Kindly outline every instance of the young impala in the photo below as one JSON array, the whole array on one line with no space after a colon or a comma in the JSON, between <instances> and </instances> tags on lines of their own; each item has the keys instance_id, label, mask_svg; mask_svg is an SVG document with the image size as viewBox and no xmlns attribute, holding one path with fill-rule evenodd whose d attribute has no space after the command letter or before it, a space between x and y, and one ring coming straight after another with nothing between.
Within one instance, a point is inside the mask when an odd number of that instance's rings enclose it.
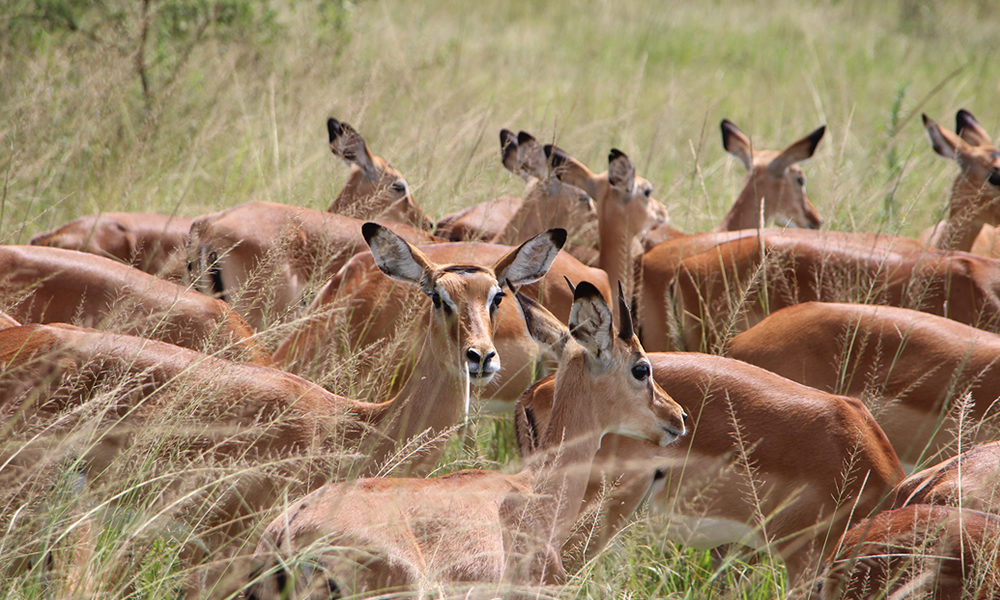
<instances>
[{"instance_id":1,"label":"young impala","mask_svg":"<svg viewBox=\"0 0 1000 600\"><path fill-rule=\"evenodd\" d=\"M589 244L586 238L596 226L597 220L593 201L583 190L561 181L548 163L542 147L531 134L521 131L516 136L510 131L502 128L500 135L502 161L506 169L524 180L526 185L524 198L502 197L475 205L460 212L445 216L438 221L436 235L454 241L484 241L509 245L553 227L567 228L568 240L573 244Z\"/></svg>"},{"instance_id":2,"label":"young impala","mask_svg":"<svg viewBox=\"0 0 1000 600\"><path fill-rule=\"evenodd\" d=\"M593 464L577 531L562 548L564 559L577 566L593 556L622 528L647 496L652 506L663 510L667 538L702 550L733 542L771 551L786 563L791 588L803 586L816 574L820 559L829 552L829 544L853 522L877 510L903 474L891 445L861 401L814 390L736 360L695 353L649 353L653 376L691 417L690 435L668 449L618 436L606 436ZM519 448L524 456L533 452L551 417L554 382L550 376L528 390L517 404L516 419Z\"/></svg>"},{"instance_id":3,"label":"young impala","mask_svg":"<svg viewBox=\"0 0 1000 600\"><path fill-rule=\"evenodd\" d=\"M371 360L354 361L354 382L364 389L366 380L373 379L373 385L393 390L406 381L417 358L419 331L426 326L422 319L414 317L430 310L431 300L406 286L401 286L381 275L371 254L357 254L321 289L309 310L310 319L294 324L294 330L281 343L273 355L275 362L292 371L318 379L329 369L330 358L351 357L370 349ZM512 404L532 381L534 364L543 353L531 337L512 303L502 303L497 313L494 340L503 365L492 382L482 390L485 397ZM559 252L542 281L521 289L522 293L541 299L564 322L568 319L573 299L565 284L565 278L574 283L587 280L594 282L602 293L611 293L605 275L601 270L586 266L564 252ZM433 261L486 265L491 264L510 251L509 246L481 243L454 242L421 246L421 250ZM391 382L383 365L388 365Z\"/></svg>"},{"instance_id":4,"label":"young impala","mask_svg":"<svg viewBox=\"0 0 1000 600\"><path fill-rule=\"evenodd\" d=\"M104 213L97 215L81 217L56 229L38 234L31 238L30 244L83 251L118 260L146 272L179 283L183 280L185 269L185 246L193 219L167 215L140 213Z\"/></svg>"},{"instance_id":5,"label":"young impala","mask_svg":"<svg viewBox=\"0 0 1000 600\"><path fill-rule=\"evenodd\" d=\"M982 421L995 413L994 405L1000 397L1000 336L939 316L890 306L809 302L777 310L753 327L729 340L727 355L820 390L866 399L907 471L917 464L932 462L957 454L957 442L994 439L998 425Z\"/></svg>"},{"instance_id":6,"label":"young impala","mask_svg":"<svg viewBox=\"0 0 1000 600\"><path fill-rule=\"evenodd\" d=\"M407 183L399 171L382 158L372 153L359 133L347 123L330 117L327 123L330 149L334 155L342 159L350 169L350 174L344 187L328 208L329 212L366 220L378 220L412 225L423 230L433 230L433 222L415 203Z\"/></svg>"},{"instance_id":7,"label":"young impala","mask_svg":"<svg viewBox=\"0 0 1000 600\"><path fill-rule=\"evenodd\" d=\"M685 433L684 413L652 379L650 364L632 331L627 308L619 295L621 328L616 335L609 308L594 286L578 284L569 329L530 300L518 295L530 331L540 342L551 344L560 358L550 425L541 437L539 454L516 475L468 470L430 479L366 479L327 486L295 502L268 527L256 553L258 566L246 595L253 599L302 597L316 586L327 594L352 595L363 591L416 588L417 593L438 589L461 589L462 597L489 597L512 593L517 587L562 582L565 576L558 550L571 531L586 486L589 467L605 433L623 433L664 447Z\"/></svg>"},{"instance_id":8,"label":"young impala","mask_svg":"<svg viewBox=\"0 0 1000 600\"><path fill-rule=\"evenodd\" d=\"M930 505L913 505L884 512L856 525L838 542L836 555L830 557L823 577L820 597L824 600L865 600L873 598L931 598L943 600L993 600L1000 596L1000 517L972 510Z\"/></svg>"},{"instance_id":9,"label":"young impala","mask_svg":"<svg viewBox=\"0 0 1000 600\"><path fill-rule=\"evenodd\" d=\"M22 323L74 323L122 333L145 336L194 349L220 353L226 357L268 365L273 364L268 354L253 336L253 332L246 322L225 303L130 267L114 260L81 252L41 246L0 246L0 305L12 318Z\"/></svg>"},{"instance_id":10,"label":"young impala","mask_svg":"<svg viewBox=\"0 0 1000 600\"><path fill-rule=\"evenodd\" d=\"M988 134L970 113L964 109L958 111L956 118L956 134L937 124L926 115L922 115L924 126L932 147L939 155L956 161L961 169L953 185L947 219L922 233L921 240L936 248L962 250L995 257L993 242L996 225L1000 224L1000 150L992 143Z\"/></svg>"},{"instance_id":11,"label":"young impala","mask_svg":"<svg viewBox=\"0 0 1000 600\"><path fill-rule=\"evenodd\" d=\"M722 242L744 234L729 233L756 229L768 223L783 228L793 227L814 230L820 227L822 220L806 194L804 173L798 163L811 157L826 131L824 125L780 151L754 149L751 140L731 121L723 119L720 124L723 146L728 153L740 160L747 170L747 176L732 208L712 233L687 235L665 224L650 231L642 240L647 252L662 242L686 237L691 245L690 253L697 253L696 248L709 249L705 244Z\"/></svg>"},{"instance_id":12,"label":"young impala","mask_svg":"<svg viewBox=\"0 0 1000 600\"><path fill-rule=\"evenodd\" d=\"M362 220L316 210L268 202L251 202L216 213L199 217L192 226L187 248L189 277L196 288L206 294L226 300L255 327L259 328L272 322L286 319L309 300L309 293L336 273L345 262L363 249ZM411 226L394 223L384 224L411 243L429 243L436 240L433 236Z\"/></svg>"}]
</instances>

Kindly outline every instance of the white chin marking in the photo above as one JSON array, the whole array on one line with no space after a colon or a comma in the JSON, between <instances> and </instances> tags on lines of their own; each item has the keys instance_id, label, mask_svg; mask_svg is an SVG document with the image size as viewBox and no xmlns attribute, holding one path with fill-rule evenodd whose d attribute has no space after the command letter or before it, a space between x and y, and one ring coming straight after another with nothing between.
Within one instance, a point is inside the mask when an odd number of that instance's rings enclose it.
<instances>
[{"instance_id":1,"label":"white chin marking","mask_svg":"<svg viewBox=\"0 0 1000 600\"><path fill-rule=\"evenodd\" d=\"M487 385L493 380L495 373L491 373L485 376L478 376L474 374L470 374L470 383L474 386L478 387L482 387Z\"/></svg>"}]
</instances>

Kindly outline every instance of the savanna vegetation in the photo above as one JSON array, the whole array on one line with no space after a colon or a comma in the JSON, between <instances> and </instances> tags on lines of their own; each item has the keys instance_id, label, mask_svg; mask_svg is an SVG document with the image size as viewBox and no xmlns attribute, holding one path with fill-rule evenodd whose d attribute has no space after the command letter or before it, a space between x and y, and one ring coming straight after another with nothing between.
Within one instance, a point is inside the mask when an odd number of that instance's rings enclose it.
<instances>
[{"instance_id":1,"label":"savanna vegetation","mask_svg":"<svg viewBox=\"0 0 1000 600\"><path fill-rule=\"evenodd\" d=\"M626 152L669 210L674 226L690 232L712 229L728 209L744 176L743 167L721 148L718 122L729 117L762 148L779 148L826 123L828 133L805 166L809 193L828 229L913 236L942 217L956 167L932 152L920 122L921 111L948 127L960 107L973 112L988 132L1000 133L1000 34L990 0L821 0L750 2L498 2L337 0L5 0L0 25L0 244L26 244L32 235L85 214L138 210L192 217L258 199L324 210L345 181L347 170L329 151L325 126L328 116L348 122L405 175L417 202L433 217L494 197L520 194L524 185L500 165L496 133L504 127L555 143L600 172L612 146ZM196 532L155 501L166 496L181 504L255 466L194 464L150 436L115 467L115 477L82 485L70 446L22 493L1 496L0 568L18 573L0 581L0 595L11 598L82 597L112 580L116 598L173 598L189 576L181 556L199 543ZM657 516L643 514L605 551L551 595L562 598L771 598L784 593L783 566L765 553L732 548L719 557L666 542ZM509 417L486 416L446 453L441 472L465 466L508 468L516 453ZM96 547L82 582L30 559L47 554L69 555L97 514ZM172 475L189 471L188 497L178 497ZM323 379L330 388L351 378L334 372Z\"/></svg>"}]
</instances>

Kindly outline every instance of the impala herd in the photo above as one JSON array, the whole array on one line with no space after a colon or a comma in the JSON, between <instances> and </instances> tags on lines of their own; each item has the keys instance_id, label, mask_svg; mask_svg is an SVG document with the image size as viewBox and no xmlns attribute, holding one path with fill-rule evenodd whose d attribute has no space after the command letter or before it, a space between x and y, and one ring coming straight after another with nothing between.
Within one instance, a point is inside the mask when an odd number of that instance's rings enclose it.
<instances>
[{"instance_id":1,"label":"impala herd","mask_svg":"<svg viewBox=\"0 0 1000 600\"><path fill-rule=\"evenodd\" d=\"M559 586L613 541L644 504L660 514L664 537L698 549L735 543L772 552L788 567L788 596L806 598L1000 598L1000 443L995 415L1000 381L1000 152L970 112L961 109L954 133L923 116L933 151L959 165L947 216L917 239L820 231L822 218L807 196L801 162L813 155L826 130L819 128L780 151L761 150L730 120L721 121L723 145L749 172L742 191L716 231L686 234L670 227L665 209L626 153L612 148L603 173L525 132L500 131L502 165L526 182L523 198L499 197L433 222L415 201L406 180L347 123L328 120L330 149L351 168L348 181L327 212L257 201L192 219L168 215L114 213L82 218L32 238L30 246L0 246L0 466L6 526L36 507L34 496L70 464L82 481L99 483L127 471L120 457L138 447L169 484L153 504L197 534L179 556L191 574L183 583L188 597L335 598L372 594L538 597L540 585ZM513 414L521 471L467 470L434 475L449 438L473 422L481 399ZM102 516L81 516L77 548L61 561L47 550L26 551L7 577L37 568L64 569L78 596L113 584L88 578ZM207 485L179 469L158 465L228 465L223 484ZM346 377L356 399L330 393L331 377Z\"/></svg>"}]
</instances>

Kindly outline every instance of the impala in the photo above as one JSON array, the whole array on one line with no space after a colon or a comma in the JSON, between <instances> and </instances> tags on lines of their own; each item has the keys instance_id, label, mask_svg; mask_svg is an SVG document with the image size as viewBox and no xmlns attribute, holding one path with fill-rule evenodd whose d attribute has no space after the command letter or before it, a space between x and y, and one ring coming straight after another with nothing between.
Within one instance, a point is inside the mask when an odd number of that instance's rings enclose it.
<instances>
[{"instance_id":1,"label":"impala","mask_svg":"<svg viewBox=\"0 0 1000 600\"><path fill-rule=\"evenodd\" d=\"M42 323L65 322L149 337L194 349L220 352L225 356L267 365L273 364L268 354L253 337L253 332L246 322L225 303L127 266L114 260L80 252L40 246L0 246L0 295L3 299L3 307L10 316L20 323Z\"/></svg>"},{"instance_id":2,"label":"impala","mask_svg":"<svg viewBox=\"0 0 1000 600\"><path fill-rule=\"evenodd\" d=\"M34 440L7 462L23 469L35 469L40 445L42 459L59 461L61 455L43 450L46 444L60 444L62 435L35 436L41 424L52 422L40 416L59 417L58 426L70 425L92 390L111 389L110 425L101 432L85 460L89 474L101 474L117 453L135 436L162 434L153 424L164 415L182 415L181 442L166 444L170 452L203 453L254 463L269 460L283 466L275 479L248 476L221 500L212 517L200 523L224 540L238 538L286 485L302 494L329 480L330 472L323 466L333 452L346 446L358 448L358 463L342 465L338 472L369 474L392 471L396 462L403 462L409 473L425 475L441 455L444 439L468 409L469 382L487 384L500 366L491 337L497 310L504 296L497 279L526 284L541 278L566 235L558 230L542 234L503 256L491 267L456 264L438 265L385 228L369 222L363 232L381 269L390 277L415 286L431 297L434 305L417 366L402 392L382 403L361 402L334 395L301 378L275 370L231 363L149 340L94 332L68 327L27 326L0 330L0 397L8 431L23 433L22 439ZM12 467L4 473L16 477L24 471Z\"/></svg>"},{"instance_id":3,"label":"impala","mask_svg":"<svg viewBox=\"0 0 1000 600\"><path fill-rule=\"evenodd\" d=\"M626 522L648 494L652 506L663 509L668 538L703 550L731 542L770 550L786 562L791 587L802 586L812 578L832 542L855 521L877 510L903 474L893 449L865 406L855 399L819 392L736 360L695 353L649 353L655 381L670 387L670 394L690 417L690 435L668 449L621 437L606 437L594 461L577 532L562 548L564 559L578 565L595 554ZM522 455L533 453L551 418L554 381L548 377L525 392L516 409L517 437Z\"/></svg>"},{"instance_id":4,"label":"impala","mask_svg":"<svg viewBox=\"0 0 1000 600\"><path fill-rule=\"evenodd\" d=\"M837 600L880 598L915 598L992 600L1000 596L1000 518L990 514L941 506L913 505L879 514L854 526L839 542L836 555L831 557L822 582L822 599Z\"/></svg>"},{"instance_id":5,"label":"impala","mask_svg":"<svg viewBox=\"0 0 1000 600\"><path fill-rule=\"evenodd\" d=\"M998 488L1000 481L1000 442L992 442L979 445L963 453L911 475L898 485L895 491L894 508L918 504L944 505L977 510L994 514L1000 513L1000 498Z\"/></svg>"},{"instance_id":6,"label":"impala","mask_svg":"<svg viewBox=\"0 0 1000 600\"><path fill-rule=\"evenodd\" d=\"M142 213L104 213L97 215L82 217L53 230L35 235L30 241L31 245L40 245L87 252L118 260L148 273L156 275L178 283L183 279L185 267L185 246L193 220L177 216Z\"/></svg>"},{"instance_id":7,"label":"impala","mask_svg":"<svg viewBox=\"0 0 1000 600\"><path fill-rule=\"evenodd\" d=\"M731 121L724 119L720 122L723 146L727 152L739 160L747 170L747 176L734 204L714 232L730 232L744 230L756 230L765 224L772 223L779 227L791 227L818 229L823 221L808 198L805 189L805 176L798 163L811 157L825 132L825 125L793 143L781 151L754 149L750 139ZM643 239L647 253L661 242L688 236L664 224L649 232ZM734 238L730 235L703 237L721 241Z\"/></svg>"},{"instance_id":8,"label":"impala","mask_svg":"<svg viewBox=\"0 0 1000 600\"><path fill-rule=\"evenodd\" d=\"M259 328L274 321L284 319L308 301L308 293L330 278L347 260L363 249L364 241L361 235L363 221L337 214L269 202L252 202L195 219L187 247L189 276L196 288L205 293L226 300L255 327ZM386 223L385 225L411 243L429 243L437 238L408 225Z\"/></svg>"},{"instance_id":9,"label":"impala","mask_svg":"<svg viewBox=\"0 0 1000 600\"><path fill-rule=\"evenodd\" d=\"M727 356L755 365L814 388L869 400L873 413L908 471L918 464L955 455L959 435L966 441L994 439L996 427L982 422L1000 397L1000 336L943 317L891 306L808 302L778 310L728 342Z\"/></svg>"},{"instance_id":10,"label":"impala","mask_svg":"<svg viewBox=\"0 0 1000 600\"><path fill-rule=\"evenodd\" d=\"M577 244L588 243L580 238L587 235L597 222L593 200L581 189L560 181L548 163L543 149L531 135L521 130L516 136L510 131L502 128L500 135L502 162L509 171L522 178L526 184L524 198L502 197L475 205L458 213L447 215L438 221L436 235L453 241L478 240L509 245L553 227L567 228L569 240Z\"/></svg>"},{"instance_id":11,"label":"impala","mask_svg":"<svg viewBox=\"0 0 1000 600\"><path fill-rule=\"evenodd\" d=\"M718 349L727 338L756 324L769 313L789 305L810 301L848 301L908 307L943 316L988 330L995 330L1000 324L1000 262L966 253L929 250L921 252L900 252L887 245L863 243L845 236L821 241L800 235L768 235L757 238L748 237L728 242L680 262L667 297L642 314L642 326L653 332L668 332L658 343L678 343L687 350Z\"/></svg>"},{"instance_id":12,"label":"impala","mask_svg":"<svg viewBox=\"0 0 1000 600\"><path fill-rule=\"evenodd\" d=\"M620 150L613 148L608 157L609 164L607 172L596 174L579 161L554 145L546 145L544 149L546 157L561 180L582 189L594 199L597 209L599 256L596 264L607 273L609 282L622 281L628 294L632 296L632 259L640 237L649 230L667 221L667 212L664 206L652 196L653 188L649 181L636 175L634 162Z\"/></svg>"},{"instance_id":13,"label":"impala","mask_svg":"<svg viewBox=\"0 0 1000 600\"><path fill-rule=\"evenodd\" d=\"M399 586L426 590L462 584L463 595L511 593L511 586L561 583L565 576L558 550L570 532L586 487L588 467L605 433L623 434L664 446L685 434L684 413L651 378L649 362L632 331L627 306L619 295L621 329L615 333L610 309L596 288L585 282L577 286L569 328L527 298L518 296L530 332L542 343L551 344L560 358L550 423L541 438L539 455L515 475L469 470L430 479L365 479L326 486L295 502L267 528L256 552L258 567L247 596L260 600L308 593L317 582L326 593L350 594ZM288 566L308 563L308 571Z\"/></svg>"},{"instance_id":14,"label":"impala","mask_svg":"<svg viewBox=\"0 0 1000 600\"><path fill-rule=\"evenodd\" d=\"M334 155L342 159L350 169L350 174L344 187L328 208L328 212L340 214L366 220L377 220L408 224L424 230L433 230L433 222L415 203L407 183L399 171L382 158L373 154L360 134L349 124L330 118L327 123L330 149Z\"/></svg>"},{"instance_id":15,"label":"impala","mask_svg":"<svg viewBox=\"0 0 1000 600\"><path fill-rule=\"evenodd\" d=\"M0 329L4 329L12 327L16 327L22 324L9 315L4 312L0 312Z\"/></svg>"},{"instance_id":16,"label":"impala","mask_svg":"<svg viewBox=\"0 0 1000 600\"><path fill-rule=\"evenodd\" d=\"M416 359L419 346L413 341L425 323L414 316L430 311L431 300L405 286L400 286L381 275L371 254L357 254L320 290L308 312L312 316L303 323L295 323L293 331L278 347L273 356L275 361L294 372L304 373L318 379L327 368L330 357L350 357L367 348L386 353L371 360L354 361L355 376L360 380L373 376L376 384L395 389L405 381ZM497 314L494 338L498 353L503 359L503 366L485 391L485 395L502 402L514 402L532 381L532 364L542 355L537 344L531 339L520 316L510 303L502 303ZM586 280L594 282L602 293L611 293L605 275L601 270L585 266L564 251L555 256L547 275L536 285L522 287L522 292L541 299L564 323L569 317L573 299L563 279L576 283ZM491 264L510 251L510 247L483 243L452 242L419 247L429 258L437 262L462 262L468 264ZM396 375L390 379L379 365L380 357Z\"/></svg>"},{"instance_id":17,"label":"impala","mask_svg":"<svg viewBox=\"0 0 1000 600\"><path fill-rule=\"evenodd\" d=\"M947 219L922 233L921 240L937 248L981 252L992 256L994 227L1000 223L1000 149L991 143L989 135L969 112L963 109L958 112L956 118L956 134L935 123L926 114L922 115L924 126L932 147L939 155L956 161L961 169L953 185Z\"/></svg>"}]
</instances>

